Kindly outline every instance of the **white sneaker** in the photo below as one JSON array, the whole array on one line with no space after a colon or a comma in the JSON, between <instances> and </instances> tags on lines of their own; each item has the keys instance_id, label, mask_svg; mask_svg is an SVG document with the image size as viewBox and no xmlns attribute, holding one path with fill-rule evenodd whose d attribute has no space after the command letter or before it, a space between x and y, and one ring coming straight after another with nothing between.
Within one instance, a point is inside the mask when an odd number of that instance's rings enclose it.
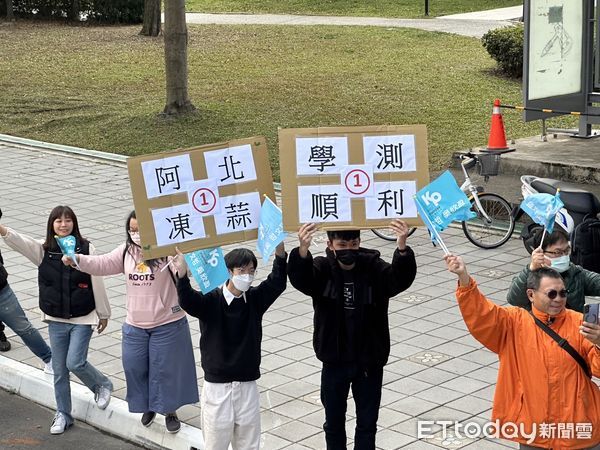
<instances>
[{"instance_id":1,"label":"white sneaker","mask_svg":"<svg viewBox=\"0 0 600 450\"><path fill-rule=\"evenodd\" d=\"M53 422L50 429L50 433L54 435L58 434L62 434L70 425L67 425L67 423L66 418L64 414L58 411L55 415Z\"/></svg>"},{"instance_id":2,"label":"white sneaker","mask_svg":"<svg viewBox=\"0 0 600 450\"><path fill-rule=\"evenodd\" d=\"M103 386L99 386L96 392L95 396L95 400L99 409L104 410L109 405L111 397L111 390Z\"/></svg>"},{"instance_id":3,"label":"white sneaker","mask_svg":"<svg viewBox=\"0 0 600 450\"><path fill-rule=\"evenodd\" d=\"M52 360L48 361L50 362L44 363L44 367L43 372L46 374L52 375L54 374L52 366Z\"/></svg>"}]
</instances>

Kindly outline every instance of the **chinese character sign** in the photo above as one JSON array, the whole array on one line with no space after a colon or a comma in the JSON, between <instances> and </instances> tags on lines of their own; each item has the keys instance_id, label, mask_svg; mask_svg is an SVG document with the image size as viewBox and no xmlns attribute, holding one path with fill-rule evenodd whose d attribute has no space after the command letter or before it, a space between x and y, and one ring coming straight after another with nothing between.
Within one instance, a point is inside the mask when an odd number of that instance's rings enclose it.
<instances>
[{"instance_id":1,"label":"chinese character sign","mask_svg":"<svg viewBox=\"0 0 600 450\"><path fill-rule=\"evenodd\" d=\"M249 145L243 145L216 151L206 152L204 156L208 177L215 179L219 185L225 185L253 181L257 178L252 152L252 147Z\"/></svg>"},{"instance_id":2,"label":"chinese character sign","mask_svg":"<svg viewBox=\"0 0 600 450\"><path fill-rule=\"evenodd\" d=\"M228 280L229 276L221 248L214 248L199 250L189 253L184 254L185 259L188 266L202 293L205 294L218 287Z\"/></svg>"},{"instance_id":3,"label":"chinese character sign","mask_svg":"<svg viewBox=\"0 0 600 450\"><path fill-rule=\"evenodd\" d=\"M285 240L286 234L283 230L283 217L281 209L270 199L267 196L263 202L260 214L257 245L257 250L262 256L263 262L266 263L278 244Z\"/></svg>"},{"instance_id":4,"label":"chinese character sign","mask_svg":"<svg viewBox=\"0 0 600 450\"><path fill-rule=\"evenodd\" d=\"M363 138L364 157L366 162L373 165L376 169L384 172L405 171L411 172L416 170L416 157L415 140L414 135L392 135L383 137L373 136L367 136Z\"/></svg>"},{"instance_id":5,"label":"chinese character sign","mask_svg":"<svg viewBox=\"0 0 600 450\"><path fill-rule=\"evenodd\" d=\"M175 193L184 192L186 184L194 180L189 156L185 155L177 156L167 157L142 163L142 170L144 174L144 180L147 196L148 198L152 198Z\"/></svg>"},{"instance_id":6,"label":"chinese character sign","mask_svg":"<svg viewBox=\"0 0 600 450\"><path fill-rule=\"evenodd\" d=\"M196 148L167 153L129 158L128 163L132 192L145 256L150 259L174 254L176 244L184 254L202 248L212 248L222 245L251 240L257 238L262 195L274 196L273 183L265 138L259 137L202 146Z\"/></svg>"},{"instance_id":7,"label":"chinese character sign","mask_svg":"<svg viewBox=\"0 0 600 450\"><path fill-rule=\"evenodd\" d=\"M389 225L391 219L400 218L412 225L420 224L414 200L415 191L429 182L426 128L422 125L409 126L379 126L300 129L285 129L279 131L282 202L284 213L284 230L295 231L302 223L313 222L322 224L322 228L328 229L381 227Z\"/></svg>"},{"instance_id":8,"label":"chinese character sign","mask_svg":"<svg viewBox=\"0 0 600 450\"><path fill-rule=\"evenodd\" d=\"M296 161L298 169L298 174L307 175L315 175L333 173L337 173L340 167L345 167L348 163L348 143L345 137L322 137L309 138L299 137L296 142Z\"/></svg>"},{"instance_id":9,"label":"chinese character sign","mask_svg":"<svg viewBox=\"0 0 600 450\"><path fill-rule=\"evenodd\" d=\"M453 220L462 221L475 217L475 213L470 210L471 204L468 198L457 184L455 179L449 171L446 171L431 183L417 192L416 197L418 204L432 224L439 231L443 231Z\"/></svg>"}]
</instances>

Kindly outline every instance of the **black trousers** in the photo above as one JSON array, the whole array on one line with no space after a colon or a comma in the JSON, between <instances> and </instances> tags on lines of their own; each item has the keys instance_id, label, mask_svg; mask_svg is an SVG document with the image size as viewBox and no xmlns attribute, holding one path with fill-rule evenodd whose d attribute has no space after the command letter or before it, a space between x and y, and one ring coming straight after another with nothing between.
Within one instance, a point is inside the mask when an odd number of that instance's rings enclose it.
<instances>
[{"instance_id":1,"label":"black trousers","mask_svg":"<svg viewBox=\"0 0 600 450\"><path fill-rule=\"evenodd\" d=\"M325 409L325 422L323 426L328 450L346 450L346 431L345 427L348 395L351 387L355 404L356 418L356 426L354 440L354 450L374 450L382 388L383 367L360 368L356 363L349 363L339 365L324 364L321 375L321 400Z\"/></svg>"}]
</instances>

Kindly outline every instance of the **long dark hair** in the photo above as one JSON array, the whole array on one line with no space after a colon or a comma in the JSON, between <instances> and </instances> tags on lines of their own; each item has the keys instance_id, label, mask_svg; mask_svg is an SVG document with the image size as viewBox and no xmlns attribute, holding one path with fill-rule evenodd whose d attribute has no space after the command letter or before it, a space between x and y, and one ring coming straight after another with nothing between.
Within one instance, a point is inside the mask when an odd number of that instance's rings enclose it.
<instances>
[{"instance_id":1,"label":"long dark hair","mask_svg":"<svg viewBox=\"0 0 600 450\"><path fill-rule=\"evenodd\" d=\"M136 210L132 210L127 217L125 224L126 238L126 251L134 258L133 249L138 246L131 239L129 231L130 227L130 223L132 219L137 219L135 211ZM161 262L166 261L166 258L156 258L158 259L144 260L144 261L148 267L149 267L153 270L157 268L161 263Z\"/></svg>"},{"instance_id":2,"label":"long dark hair","mask_svg":"<svg viewBox=\"0 0 600 450\"><path fill-rule=\"evenodd\" d=\"M71 233L77 240L78 245L88 242L87 239L83 238L80 232L77 218L71 207L60 205L52 209L48 218L46 237L43 247L44 250L56 251L60 250L54 236L56 235L53 224L56 219L63 217L70 218L73 222L73 229Z\"/></svg>"}]
</instances>

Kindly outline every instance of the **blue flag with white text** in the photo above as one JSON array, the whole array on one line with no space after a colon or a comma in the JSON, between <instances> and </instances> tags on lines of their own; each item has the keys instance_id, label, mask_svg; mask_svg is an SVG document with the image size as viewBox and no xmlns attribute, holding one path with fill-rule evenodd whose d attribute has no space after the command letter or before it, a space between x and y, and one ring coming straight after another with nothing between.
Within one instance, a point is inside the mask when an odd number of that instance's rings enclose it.
<instances>
[{"instance_id":1,"label":"blue flag with white text","mask_svg":"<svg viewBox=\"0 0 600 450\"><path fill-rule=\"evenodd\" d=\"M465 193L461 190L453 176L448 170L439 176L439 177L416 193L415 199L421 215L426 214L431 226L435 227L437 231L442 231L453 221L462 221L469 220L477 215L471 209L471 204Z\"/></svg>"},{"instance_id":2,"label":"blue flag with white text","mask_svg":"<svg viewBox=\"0 0 600 450\"><path fill-rule=\"evenodd\" d=\"M530 216L533 221L545 227L548 233L552 233L555 221L555 217L558 212L564 205L560 198L558 190L555 195L544 193L532 194L525 198L519 207Z\"/></svg>"},{"instance_id":3,"label":"blue flag with white text","mask_svg":"<svg viewBox=\"0 0 600 450\"><path fill-rule=\"evenodd\" d=\"M202 293L206 294L221 285L228 280L229 276L221 247L204 249L184 254L184 257L188 266Z\"/></svg>"},{"instance_id":4,"label":"blue flag with white text","mask_svg":"<svg viewBox=\"0 0 600 450\"><path fill-rule=\"evenodd\" d=\"M278 244L285 240L286 234L283 230L282 210L269 198L266 196L261 208L258 232L257 249L262 256L263 262L266 263Z\"/></svg>"},{"instance_id":5,"label":"blue flag with white text","mask_svg":"<svg viewBox=\"0 0 600 450\"><path fill-rule=\"evenodd\" d=\"M63 254L69 257L77 264L76 253L75 254L76 243L76 239L74 236L70 235L62 237L55 235L55 239L60 249Z\"/></svg>"}]
</instances>

